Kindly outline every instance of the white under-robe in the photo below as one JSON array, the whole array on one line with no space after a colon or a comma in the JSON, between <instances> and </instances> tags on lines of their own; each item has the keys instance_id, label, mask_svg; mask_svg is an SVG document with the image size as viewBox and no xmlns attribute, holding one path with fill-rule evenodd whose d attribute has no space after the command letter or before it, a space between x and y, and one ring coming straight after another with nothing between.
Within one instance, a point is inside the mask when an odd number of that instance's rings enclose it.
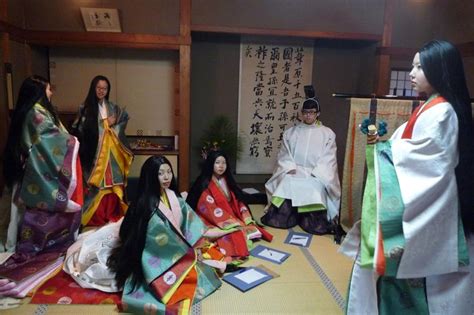
<instances>
[{"instance_id":1,"label":"white under-robe","mask_svg":"<svg viewBox=\"0 0 474 315\"><path fill-rule=\"evenodd\" d=\"M76 242L70 246L67 252L63 267L63 270L71 276L81 287L95 289L105 292L118 292L122 289L117 286L115 277L115 273L110 270L107 265L107 261L114 248L118 246L120 239L119 233L123 218L116 222L109 223L97 229L91 230L80 234Z\"/></svg>"},{"instance_id":2,"label":"white under-robe","mask_svg":"<svg viewBox=\"0 0 474 315\"><path fill-rule=\"evenodd\" d=\"M284 131L282 145L278 157L278 161L273 175L265 185L269 197L275 196L291 200L294 207L316 204L323 204L327 210L328 219L334 218L338 213L339 209L341 192L337 166L335 135L331 129L320 124L309 125L301 123ZM293 170L297 172L293 175L288 173Z\"/></svg>"},{"instance_id":3,"label":"white under-robe","mask_svg":"<svg viewBox=\"0 0 474 315\"><path fill-rule=\"evenodd\" d=\"M455 168L458 162L458 121L454 110L449 103L444 102L434 106L421 113L415 123L411 139L401 139L406 123L399 127L392 136L391 140L393 160L405 209L403 215L403 231L406 244L397 272L397 278L426 278L426 290L430 314L474 314L473 284L474 242L473 235L468 242L468 249L470 257L470 266L460 267L458 261L458 225L459 205L455 172ZM374 271L361 268L357 262L354 267L350 290L353 294L349 297L347 314L377 314L376 275ZM346 238L339 251L354 257L354 245L360 237L359 225L355 225Z\"/></svg>"}]
</instances>

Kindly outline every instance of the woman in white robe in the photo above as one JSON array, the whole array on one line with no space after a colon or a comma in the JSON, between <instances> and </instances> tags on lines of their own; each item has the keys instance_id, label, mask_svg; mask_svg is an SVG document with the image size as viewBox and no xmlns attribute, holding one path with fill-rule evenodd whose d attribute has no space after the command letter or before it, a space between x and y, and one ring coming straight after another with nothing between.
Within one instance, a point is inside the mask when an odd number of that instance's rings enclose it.
<instances>
[{"instance_id":1,"label":"woman in white robe","mask_svg":"<svg viewBox=\"0 0 474 315\"><path fill-rule=\"evenodd\" d=\"M362 225L355 224L340 250L356 259L350 284L346 314L473 314L473 277L474 243L471 235L474 230L473 209L474 166L473 130L471 107L460 54L452 44L442 41L432 41L427 44L415 55L410 76L414 90L427 96L428 100L414 111L409 121L398 128L392 136L385 155L392 156L392 167L396 173L395 180L399 183L389 188L391 194L399 188L402 210L398 222L391 217L391 225L400 224L398 245L391 248L395 236L383 232L383 209L393 210L393 199L382 202L383 190L379 184L387 178L379 174L385 170L375 161L376 187L370 187L368 177L364 198ZM377 192L375 221L368 221L369 216L364 216L364 210L370 200L366 196L371 189ZM368 245L373 243L373 265L368 264L364 252ZM371 229L376 232L375 242L363 232ZM376 142L378 138L369 137L369 144Z\"/></svg>"},{"instance_id":2,"label":"woman in white robe","mask_svg":"<svg viewBox=\"0 0 474 315\"><path fill-rule=\"evenodd\" d=\"M265 185L270 205L268 211L262 219L262 223L279 228L290 228L298 224L306 231L313 234L324 234L332 232L334 226L332 222L338 214L341 193L337 167L335 135L331 129L325 126L319 121L320 109L319 104L312 94L303 104L302 111L303 122L285 131L281 148L279 153L277 165L273 175Z\"/></svg>"}]
</instances>

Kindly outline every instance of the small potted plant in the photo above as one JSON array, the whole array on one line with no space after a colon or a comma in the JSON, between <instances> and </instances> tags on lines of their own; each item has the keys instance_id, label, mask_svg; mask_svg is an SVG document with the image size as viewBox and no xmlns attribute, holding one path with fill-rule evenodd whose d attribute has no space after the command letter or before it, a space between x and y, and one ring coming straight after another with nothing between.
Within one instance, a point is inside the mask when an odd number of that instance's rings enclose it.
<instances>
[{"instance_id":1,"label":"small potted plant","mask_svg":"<svg viewBox=\"0 0 474 315\"><path fill-rule=\"evenodd\" d=\"M207 159L207 153L211 150L222 150L228 155L231 160L237 160L242 150L242 145L241 140L230 119L226 116L220 115L211 120L208 127L204 131L203 135L200 139L200 154L203 159Z\"/></svg>"}]
</instances>

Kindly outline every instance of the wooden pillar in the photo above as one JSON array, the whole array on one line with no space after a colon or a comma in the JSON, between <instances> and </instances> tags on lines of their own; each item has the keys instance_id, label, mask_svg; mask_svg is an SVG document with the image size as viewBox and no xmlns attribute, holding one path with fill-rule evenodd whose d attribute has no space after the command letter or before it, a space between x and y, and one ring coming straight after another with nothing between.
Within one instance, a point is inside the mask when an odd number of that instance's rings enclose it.
<instances>
[{"instance_id":1,"label":"wooden pillar","mask_svg":"<svg viewBox=\"0 0 474 315\"><path fill-rule=\"evenodd\" d=\"M390 76L390 55L381 53L381 54L377 56L376 67L376 86L375 93L378 95L384 95L389 92ZM394 15L395 3L396 0L385 0L384 19L384 23L382 39L382 47L390 47L392 44L393 20Z\"/></svg>"},{"instance_id":2,"label":"wooden pillar","mask_svg":"<svg viewBox=\"0 0 474 315\"><path fill-rule=\"evenodd\" d=\"M179 97L179 173L179 187L180 191L187 190L189 185L190 153L190 46L182 45L179 50L180 60L179 88L180 92Z\"/></svg>"},{"instance_id":3,"label":"wooden pillar","mask_svg":"<svg viewBox=\"0 0 474 315\"><path fill-rule=\"evenodd\" d=\"M185 39L186 44L181 44L179 50L179 99L177 111L178 115L179 155L179 168L178 172L179 176L179 190L182 191L188 190L189 183L190 157L190 73L191 69L190 42L191 8L191 0L180 0L180 37Z\"/></svg>"},{"instance_id":4,"label":"wooden pillar","mask_svg":"<svg viewBox=\"0 0 474 315\"><path fill-rule=\"evenodd\" d=\"M180 0L180 36L183 37L190 38L191 24L191 0Z\"/></svg>"},{"instance_id":5,"label":"wooden pillar","mask_svg":"<svg viewBox=\"0 0 474 315\"><path fill-rule=\"evenodd\" d=\"M9 33L5 31L0 32L0 58L1 62L0 67L0 90L1 88L0 97L0 158L0 197L3 191L4 182L3 173L3 154L6 143L8 133L9 121L9 111L7 97L6 75L5 70L5 64L10 62L10 56ZM0 21L7 21L7 0L0 0Z\"/></svg>"}]
</instances>

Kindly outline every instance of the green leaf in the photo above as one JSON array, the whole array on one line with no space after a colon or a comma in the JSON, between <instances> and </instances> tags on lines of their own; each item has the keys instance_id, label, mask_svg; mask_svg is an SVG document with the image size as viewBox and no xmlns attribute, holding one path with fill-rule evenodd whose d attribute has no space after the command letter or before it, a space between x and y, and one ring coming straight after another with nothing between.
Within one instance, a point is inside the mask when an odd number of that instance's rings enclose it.
<instances>
[{"instance_id":1,"label":"green leaf","mask_svg":"<svg viewBox=\"0 0 474 315\"><path fill-rule=\"evenodd\" d=\"M202 149L206 150L216 148L222 150L228 155L230 159L238 159L240 154L242 151L242 146L241 139L230 119L226 116L220 115L211 120L210 121L208 126L205 130L200 140L200 146L198 149L200 155Z\"/></svg>"}]
</instances>

